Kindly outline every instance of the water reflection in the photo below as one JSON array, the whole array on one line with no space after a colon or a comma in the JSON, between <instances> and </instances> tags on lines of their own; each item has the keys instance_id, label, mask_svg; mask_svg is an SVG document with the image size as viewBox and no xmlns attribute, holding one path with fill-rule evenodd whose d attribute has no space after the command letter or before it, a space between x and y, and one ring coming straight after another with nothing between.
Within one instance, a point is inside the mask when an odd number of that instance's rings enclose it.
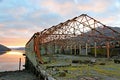
<instances>
[{"instance_id":1,"label":"water reflection","mask_svg":"<svg viewBox=\"0 0 120 80\"><path fill-rule=\"evenodd\" d=\"M7 52L5 51L0 51L0 55L5 54Z\"/></svg>"},{"instance_id":2,"label":"water reflection","mask_svg":"<svg viewBox=\"0 0 120 80\"><path fill-rule=\"evenodd\" d=\"M9 51L11 52L7 52L6 54L15 55L21 55L23 53L15 51Z\"/></svg>"},{"instance_id":3,"label":"water reflection","mask_svg":"<svg viewBox=\"0 0 120 80\"><path fill-rule=\"evenodd\" d=\"M24 56L22 55L24 52L24 50L14 50L7 52L4 54L0 55L0 72L5 71L14 71L19 69L19 60L21 57L21 65L24 65L25 61L24 60ZM21 66L22 69L25 67Z\"/></svg>"}]
</instances>

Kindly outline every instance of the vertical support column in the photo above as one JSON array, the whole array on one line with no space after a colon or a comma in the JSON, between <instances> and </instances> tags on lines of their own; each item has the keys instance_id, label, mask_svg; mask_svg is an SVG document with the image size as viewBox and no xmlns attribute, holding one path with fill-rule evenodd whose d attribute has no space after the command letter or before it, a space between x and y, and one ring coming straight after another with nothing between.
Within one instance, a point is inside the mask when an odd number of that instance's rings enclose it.
<instances>
[{"instance_id":1,"label":"vertical support column","mask_svg":"<svg viewBox=\"0 0 120 80\"><path fill-rule=\"evenodd\" d=\"M69 55L69 49L70 51L69 44L67 47L66 54Z\"/></svg>"},{"instance_id":2,"label":"vertical support column","mask_svg":"<svg viewBox=\"0 0 120 80\"><path fill-rule=\"evenodd\" d=\"M76 45L74 45L74 55L76 55Z\"/></svg>"},{"instance_id":3,"label":"vertical support column","mask_svg":"<svg viewBox=\"0 0 120 80\"><path fill-rule=\"evenodd\" d=\"M51 54L53 54L53 47L52 43L50 43L49 48L50 55Z\"/></svg>"},{"instance_id":4,"label":"vertical support column","mask_svg":"<svg viewBox=\"0 0 120 80\"><path fill-rule=\"evenodd\" d=\"M59 51L60 54L62 54L62 46L61 44Z\"/></svg>"},{"instance_id":5,"label":"vertical support column","mask_svg":"<svg viewBox=\"0 0 120 80\"><path fill-rule=\"evenodd\" d=\"M60 54L60 45L58 45L58 54Z\"/></svg>"},{"instance_id":6,"label":"vertical support column","mask_svg":"<svg viewBox=\"0 0 120 80\"><path fill-rule=\"evenodd\" d=\"M71 46L69 44L68 54L71 54Z\"/></svg>"},{"instance_id":7,"label":"vertical support column","mask_svg":"<svg viewBox=\"0 0 120 80\"><path fill-rule=\"evenodd\" d=\"M110 58L110 51L109 50L110 46L108 40L106 43L107 54L107 58Z\"/></svg>"},{"instance_id":8,"label":"vertical support column","mask_svg":"<svg viewBox=\"0 0 120 80\"><path fill-rule=\"evenodd\" d=\"M96 41L94 44L94 49L95 57L97 57L97 53L96 48L97 50L96 45Z\"/></svg>"},{"instance_id":9,"label":"vertical support column","mask_svg":"<svg viewBox=\"0 0 120 80\"><path fill-rule=\"evenodd\" d=\"M65 54L64 48L66 47L62 46L62 50L61 48L62 54Z\"/></svg>"},{"instance_id":10,"label":"vertical support column","mask_svg":"<svg viewBox=\"0 0 120 80\"><path fill-rule=\"evenodd\" d=\"M47 56L48 48L47 50L47 45L46 43L44 47L45 49L45 53Z\"/></svg>"},{"instance_id":11,"label":"vertical support column","mask_svg":"<svg viewBox=\"0 0 120 80\"><path fill-rule=\"evenodd\" d=\"M79 55L81 55L81 45L79 45Z\"/></svg>"},{"instance_id":12,"label":"vertical support column","mask_svg":"<svg viewBox=\"0 0 120 80\"><path fill-rule=\"evenodd\" d=\"M70 48L71 48L71 56L72 54L72 44Z\"/></svg>"},{"instance_id":13,"label":"vertical support column","mask_svg":"<svg viewBox=\"0 0 120 80\"><path fill-rule=\"evenodd\" d=\"M65 45L63 49L64 49L64 54L66 54L67 46Z\"/></svg>"},{"instance_id":14,"label":"vertical support column","mask_svg":"<svg viewBox=\"0 0 120 80\"><path fill-rule=\"evenodd\" d=\"M86 42L86 55L88 55L88 44Z\"/></svg>"},{"instance_id":15,"label":"vertical support column","mask_svg":"<svg viewBox=\"0 0 120 80\"><path fill-rule=\"evenodd\" d=\"M53 47L54 53L55 55L55 51L56 47L55 48L55 43L53 43Z\"/></svg>"},{"instance_id":16,"label":"vertical support column","mask_svg":"<svg viewBox=\"0 0 120 80\"><path fill-rule=\"evenodd\" d=\"M37 32L34 37L34 50L38 58L37 58L39 63L43 64L44 63L41 56L41 51L39 50L40 44L40 42L39 33Z\"/></svg>"},{"instance_id":17,"label":"vertical support column","mask_svg":"<svg viewBox=\"0 0 120 80\"><path fill-rule=\"evenodd\" d=\"M59 45L57 45L57 55L59 52Z\"/></svg>"}]
</instances>

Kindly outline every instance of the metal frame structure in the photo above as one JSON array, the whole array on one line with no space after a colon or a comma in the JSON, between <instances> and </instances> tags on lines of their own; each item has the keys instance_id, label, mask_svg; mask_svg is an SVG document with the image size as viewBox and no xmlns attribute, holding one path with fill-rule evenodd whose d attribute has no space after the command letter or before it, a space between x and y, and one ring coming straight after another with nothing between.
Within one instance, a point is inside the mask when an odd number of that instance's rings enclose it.
<instances>
[{"instance_id":1,"label":"metal frame structure","mask_svg":"<svg viewBox=\"0 0 120 80\"><path fill-rule=\"evenodd\" d=\"M96 56L96 48L98 48L100 46L105 45L107 50L107 56L109 59L109 48L113 46L113 45L109 44L113 41L120 41L120 38L117 36L120 36L120 33L114 30L110 27L105 25L91 17L86 14L83 14L79 16L72 19L66 21L55 26L53 26L40 32L35 33L31 39L30 39L26 45L27 46L29 46L30 41L33 40L34 42L35 43L31 46L34 46L34 50L40 62L40 63L44 63L43 62L40 51L39 47L42 46L47 46L49 44L55 45L59 45L61 49L64 48L81 48L80 46L84 47L82 48L95 47L95 58ZM46 49L46 55L47 53L47 47ZM86 56L87 54L87 48L86 50Z\"/></svg>"}]
</instances>

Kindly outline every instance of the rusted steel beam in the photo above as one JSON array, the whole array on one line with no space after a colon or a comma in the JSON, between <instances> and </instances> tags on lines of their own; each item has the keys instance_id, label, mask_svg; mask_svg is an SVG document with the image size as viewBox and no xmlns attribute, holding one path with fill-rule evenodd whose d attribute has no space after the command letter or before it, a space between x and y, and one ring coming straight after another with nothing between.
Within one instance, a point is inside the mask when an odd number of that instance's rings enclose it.
<instances>
[{"instance_id":1,"label":"rusted steel beam","mask_svg":"<svg viewBox=\"0 0 120 80\"><path fill-rule=\"evenodd\" d=\"M39 48L40 44L38 43L40 43L39 38L39 33L36 33L35 37L34 38L34 50L38 58L38 60L42 65L44 63L42 59L41 54Z\"/></svg>"},{"instance_id":2,"label":"rusted steel beam","mask_svg":"<svg viewBox=\"0 0 120 80\"><path fill-rule=\"evenodd\" d=\"M80 45L85 45L85 43L91 44L89 43L93 42L97 42L97 45L101 45L99 44L104 41L119 40L116 36L114 36L115 34L120 35L120 33L114 30L108 26L105 25L95 19L91 17L86 14L83 14L79 16L68 20L64 22L57 25L51 27L47 29L44 29L43 31L35 33L32 37L27 43L26 46L27 46L29 42L33 39L34 39L34 50L40 62L40 63L44 63L43 62L40 51L39 46L41 46L41 44L56 42L54 43L57 44L63 47L64 46L68 44L69 43L66 43L71 41L71 44L74 40L76 42L78 41L82 44ZM112 34L111 35L113 36L110 36L106 35L105 30L109 30ZM71 45L73 45L72 43ZM99 28L101 29L98 29Z\"/></svg>"},{"instance_id":3,"label":"rusted steel beam","mask_svg":"<svg viewBox=\"0 0 120 80\"><path fill-rule=\"evenodd\" d=\"M101 32L96 29L98 27L94 25L94 28L93 28L89 25L92 25L88 22L91 20L95 21L94 22L94 24L99 24L103 27L106 25L104 25L98 21L92 18L85 14L80 15L82 16L76 17L63 23L61 23L57 25L43 31L44 32L41 37L42 39L46 39L46 38L50 36L48 35L57 35L61 36L66 35L66 36L71 35L75 36L73 35L80 35L81 33L81 35L85 33L86 32L81 32L81 30L79 34L71 34L67 33L68 32L71 32L70 31L72 28L75 29L73 30L75 31L71 33L75 33L76 31L76 30L77 29L73 28L75 26L77 25L71 25L74 24L72 23L79 22L80 24L84 24L85 27L83 27L83 29L86 28L86 27L90 28L91 32L92 30L100 34L99 36L102 38L107 38L105 39L111 38L105 35L105 34ZM77 21L77 18L81 17L82 17L81 22ZM63 32L63 31L67 31L66 33L64 33L63 34L59 33L58 30ZM64 24L68 24L69 25L66 25L70 28L66 28L68 30L65 30L65 27L67 26ZM86 19L87 20L82 22L83 18L84 18ZM58 32L57 34L53 32ZM114 39L112 36L111 39ZM84 23L86 22L89 24ZM89 19L87 19L88 16ZM68 23L72 24L70 25ZM115 32L114 29L113 31ZM77 31L78 29L79 29L78 27ZM104 37L101 37L102 36Z\"/></svg>"}]
</instances>

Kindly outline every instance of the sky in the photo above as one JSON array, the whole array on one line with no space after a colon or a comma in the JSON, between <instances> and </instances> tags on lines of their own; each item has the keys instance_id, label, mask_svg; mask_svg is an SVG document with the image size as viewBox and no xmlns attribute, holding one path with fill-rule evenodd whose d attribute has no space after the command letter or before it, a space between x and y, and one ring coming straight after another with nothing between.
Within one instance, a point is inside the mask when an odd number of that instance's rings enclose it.
<instances>
[{"instance_id":1,"label":"sky","mask_svg":"<svg viewBox=\"0 0 120 80\"><path fill-rule=\"evenodd\" d=\"M106 25L116 27L120 27L120 0L0 0L0 44L2 44L10 47L13 46L24 46L34 33L39 32L54 25L56 25L69 19L73 18L82 14L87 14L92 17Z\"/></svg>"}]
</instances>

